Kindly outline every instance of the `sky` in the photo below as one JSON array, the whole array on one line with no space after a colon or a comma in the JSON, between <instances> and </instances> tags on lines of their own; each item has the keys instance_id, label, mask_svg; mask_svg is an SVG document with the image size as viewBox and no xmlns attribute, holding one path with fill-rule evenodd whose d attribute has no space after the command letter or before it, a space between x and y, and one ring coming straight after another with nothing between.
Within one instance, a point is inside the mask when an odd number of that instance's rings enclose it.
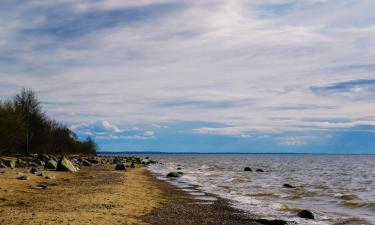
<instances>
[{"instance_id":1,"label":"sky","mask_svg":"<svg viewBox=\"0 0 375 225\"><path fill-rule=\"evenodd\" d=\"M126 0L1 0L0 6L0 100L9 98L25 87L35 90L49 116L62 121L83 139L90 135L98 142L101 151L225 152L371 153L375 152L375 1L369 0Z\"/></svg>"}]
</instances>

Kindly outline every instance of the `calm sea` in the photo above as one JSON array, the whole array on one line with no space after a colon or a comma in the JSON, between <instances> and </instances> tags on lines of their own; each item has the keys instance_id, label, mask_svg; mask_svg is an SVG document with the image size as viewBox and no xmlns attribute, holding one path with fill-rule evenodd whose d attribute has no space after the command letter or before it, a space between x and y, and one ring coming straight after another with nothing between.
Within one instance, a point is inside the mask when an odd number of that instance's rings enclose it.
<instances>
[{"instance_id":1,"label":"calm sea","mask_svg":"<svg viewBox=\"0 0 375 225\"><path fill-rule=\"evenodd\" d=\"M181 167L184 174L180 179L185 182L199 186L202 191L215 194L219 196L230 200L234 207L269 218L281 218L291 221L295 221L299 224L333 224L339 221L347 221L346 224L375 224L375 156L367 155L282 155L272 154L268 155L256 154L155 154L150 157L164 164L152 165L149 170L159 174L164 175ZM315 215L317 220L313 221L301 219L295 216L298 209L310 209ZM266 172L244 172L244 167L250 167L253 171L260 168ZM285 182L297 188L291 189L282 187Z\"/></svg>"}]
</instances>

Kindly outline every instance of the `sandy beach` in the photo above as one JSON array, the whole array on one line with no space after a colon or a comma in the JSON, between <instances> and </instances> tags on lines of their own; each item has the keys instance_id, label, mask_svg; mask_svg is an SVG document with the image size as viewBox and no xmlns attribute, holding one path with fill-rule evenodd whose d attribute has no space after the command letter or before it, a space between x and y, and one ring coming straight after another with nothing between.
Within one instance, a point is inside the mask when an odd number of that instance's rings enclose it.
<instances>
[{"instance_id":1,"label":"sandy beach","mask_svg":"<svg viewBox=\"0 0 375 225\"><path fill-rule=\"evenodd\" d=\"M155 186L152 178L144 173L144 169L135 169L128 172L119 172L114 170L112 166L94 166L96 167L84 168L77 173L72 173L49 171L47 172L48 176L56 177L53 179L46 179L42 177L29 175L28 170L23 168L19 168L12 170L5 170L0 175L0 224L119 224L148 224L142 221L141 217L162 204L165 200L159 188ZM35 189L30 186L37 184L44 184L49 187L43 190ZM23 181L15 178L22 174L27 174L30 179Z\"/></svg>"},{"instance_id":2,"label":"sandy beach","mask_svg":"<svg viewBox=\"0 0 375 225\"><path fill-rule=\"evenodd\" d=\"M126 171L115 171L113 165L99 165L91 167L84 167L77 173L46 171L45 175L53 179L48 179L30 174L28 168L3 169L0 174L0 224L108 224L233 224L279 224L274 221L256 220L251 216L230 207L227 201L220 199L213 204L207 205L200 204L190 195L166 182L153 177L146 168L137 168ZM29 180L19 180L15 178L22 175L27 175ZM36 185L46 185L47 189L36 189Z\"/></svg>"}]
</instances>

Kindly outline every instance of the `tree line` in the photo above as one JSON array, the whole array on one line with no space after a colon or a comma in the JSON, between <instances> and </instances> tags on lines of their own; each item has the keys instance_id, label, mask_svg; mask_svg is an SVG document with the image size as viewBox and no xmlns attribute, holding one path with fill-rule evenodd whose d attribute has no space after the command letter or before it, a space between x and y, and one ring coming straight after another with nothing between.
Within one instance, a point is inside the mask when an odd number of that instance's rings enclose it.
<instances>
[{"instance_id":1,"label":"tree line","mask_svg":"<svg viewBox=\"0 0 375 225\"><path fill-rule=\"evenodd\" d=\"M66 126L59 122L48 117L43 111L40 103L34 91L30 89L23 89L21 93L17 94L10 100L0 102L0 154L25 154L36 153L59 154L96 154L97 146L95 142L89 137L84 141L78 140L77 135Z\"/></svg>"}]
</instances>

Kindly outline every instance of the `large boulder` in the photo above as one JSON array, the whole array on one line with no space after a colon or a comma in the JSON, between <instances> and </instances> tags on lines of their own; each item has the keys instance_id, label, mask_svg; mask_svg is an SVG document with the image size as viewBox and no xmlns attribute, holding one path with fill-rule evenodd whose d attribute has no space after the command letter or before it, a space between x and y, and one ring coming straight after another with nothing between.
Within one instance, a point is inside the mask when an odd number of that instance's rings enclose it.
<instances>
[{"instance_id":1,"label":"large boulder","mask_svg":"<svg viewBox=\"0 0 375 225\"><path fill-rule=\"evenodd\" d=\"M171 172L169 173L165 176L172 178L178 178L182 176L183 175L177 172Z\"/></svg>"},{"instance_id":2,"label":"large boulder","mask_svg":"<svg viewBox=\"0 0 375 225\"><path fill-rule=\"evenodd\" d=\"M47 160L51 159L49 155L45 154L39 154L38 156L38 160L39 159L43 161L49 161Z\"/></svg>"},{"instance_id":3,"label":"large boulder","mask_svg":"<svg viewBox=\"0 0 375 225\"><path fill-rule=\"evenodd\" d=\"M81 159L82 165L85 166L92 166L92 163L85 159Z\"/></svg>"},{"instance_id":4,"label":"large boulder","mask_svg":"<svg viewBox=\"0 0 375 225\"><path fill-rule=\"evenodd\" d=\"M2 162L6 167L14 169L16 164L16 160L14 159L3 159L1 160Z\"/></svg>"},{"instance_id":5,"label":"large boulder","mask_svg":"<svg viewBox=\"0 0 375 225\"><path fill-rule=\"evenodd\" d=\"M244 170L245 171L251 171L253 170L249 167L245 167Z\"/></svg>"},{"instance_id":6,"label":"large boulder","mask_svg":"<svg viewBox=\"0 0 375 225\"><path fill-rule=\"evenodd\" d=\"M57 162L53 159L51 159L47 161L44 167L45 169L49 169L56 170L57 168Z\"/></svg>"},{"instance_id":7,"label":"large boulder","mask_svg":"<svg viewBox=\"0 0 375 225\"><path fill-rule=\"evenodd\" d=\"M72 163L70 160L65 157L62 157L61 161L60 159L57 165L57 169L55 170L59 171L62 171L77 172L78 170Z\"/></svg>"},{"instance_id":8,"label":"large boulder","mask_svg":"<svg viewBox=\"0 0 375 225\"><path fill-rule=\"evenodd\" d=\"M299 216L301 218L310 219L314 219L314 216L312 212L308 210L302 210L296 215Z\"/></svg>"}]
</instances>

